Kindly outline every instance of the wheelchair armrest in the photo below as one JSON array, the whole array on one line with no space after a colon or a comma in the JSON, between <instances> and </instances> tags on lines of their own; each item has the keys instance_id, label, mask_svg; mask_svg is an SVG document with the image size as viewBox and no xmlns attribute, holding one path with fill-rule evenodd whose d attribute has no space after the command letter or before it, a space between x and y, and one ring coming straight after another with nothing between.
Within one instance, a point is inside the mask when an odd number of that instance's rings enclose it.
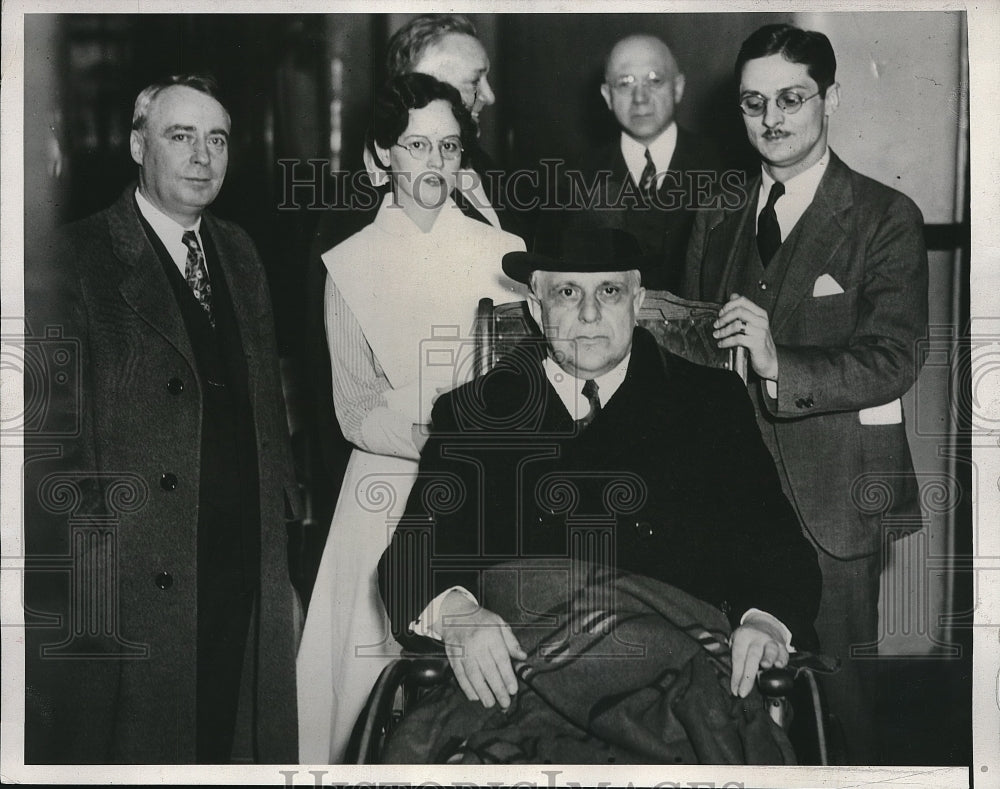
<instances>
[{"instance_id":1,"label":"wheelchair armrest","mask_svg":"<svg viewBox=\"0 0 1000 789\"><path fill-rule=\"evenodd\" d=\"M447 657L443 655L431 655L421 654L413 655L405 653L400 658L407 660L409 664L406 679L418 687L424 688L436 686L446 679L450 671L450 667Z\"/></svg>"}]
</instances>

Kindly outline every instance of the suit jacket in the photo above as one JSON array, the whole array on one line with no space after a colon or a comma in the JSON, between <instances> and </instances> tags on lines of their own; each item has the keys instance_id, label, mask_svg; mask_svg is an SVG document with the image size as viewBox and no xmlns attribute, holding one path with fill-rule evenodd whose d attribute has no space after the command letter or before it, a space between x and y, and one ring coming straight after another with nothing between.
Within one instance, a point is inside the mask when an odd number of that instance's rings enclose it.
<instances>
[{"instance_id":1,"label":"suit jacket","mask_svg":"<svg viewBox=\"0 0 1000 789\"><path fill-rule=\"evenodd\" d=\"M772 400L758 381L754 387L760 428L772 442L786 473L786 491L807 530L822 548L841 559L873 554L881 546L883 515L890 514L920 524L915 479L903 422L866 425L868 410L899 398L913 385L921 365L916 342L927 333L927 262L920 211L908 197L850 169L833 153L812 203L800 219L794 253L768 318L779 361L778 397ZM722 302L742 283L747 262L738 250L751 248L744 242L754 231L759 176L747 186L748 202L737 210L707 212L697 217L688 252L684 296ZM818 278L831 276L844 292L813 296Z\"/></svg>"},{"instance_id":2,"label":"suit jacket","mask_svg":"<svg viewBox=\"0 0 1000 789\"><path fill-rule=\"evenodd\" d=\"M380 586L396 635L406 643L408 625L435 595L458 584L481 596L481 571L516 558L567 557L609 565L665 581L723 610L734 625L751 606L772 613L788 625L798 645L810 642L821 582L815 554L801 533L752 418L752 410L741 381L729 372L698 367L662 351L646 331L636 328L629 367L623 383L582 434L542 372L542 345L525 340L484 377L440 397L433 411L433 431L422 454L418 478L391 543L379 565Z\"/></svg>"},{"instance_id":3,"label":"suit jacket","mask_svg":"<svg viewBox=\"0 0 1000 789\"><path fill-rule=\"evenodd\" d=\"M48 406L62 435L37 435L26 468L26 540L29 566L74 567L73 583L87 585L92 571L105 580L112 598L109 633L81 632L72 617L82 599L71 596L64 571L26 574L27 619L39 626L28 629L26 754L29 761L186 763L195 759L195 732L198 536L202 398L208 382L200 379L193 349L161 260L144 233L134 201L134 184L109 208L61 231L51 247L29 259L27 304L30 328L57 327L80 366L76 386L51 389ZM269 295L264 270L252 241L240 227L205 214L201 220L214 242L216 256L208 265L219 267L228 285L248 371L247 383L256 440L260 522L259 585L244 662L245 709L253 709L251 738L258 761L287 762L296 760L294 601L287 570L285 521L296 516L298 494L292 465ZM90 659L54 659L50 648L68 636L64 657L88 653ZM53 498L49 481L61 479L71 498ZM100 592L85 592L82 601L107 599Z\"/></svg>"},{"instance_id":4,"label":"suit jacket","mask_svg":"<svg viewBox=\"0 0 1000 789\"><path fill-rule=\"evenodd\" d=\"M718 194L722 164L718 152L705 139L678 127L677 143L655 201L648 206L637 204L638 188L632 180L622 154L619 140L591 151L581 158L578 169L585 188L595 185L598 189L593 200L584 199L583 204L589 202L608 225L626 230L637 238L647 253L660 258L659 267L643 272L646 289L678 291L683 273L685 254L697 206L709 204ZM570 202L577 206L582 202L571 198L584 197L578 188L570 196Z\"/></svg>"}]
</instances>

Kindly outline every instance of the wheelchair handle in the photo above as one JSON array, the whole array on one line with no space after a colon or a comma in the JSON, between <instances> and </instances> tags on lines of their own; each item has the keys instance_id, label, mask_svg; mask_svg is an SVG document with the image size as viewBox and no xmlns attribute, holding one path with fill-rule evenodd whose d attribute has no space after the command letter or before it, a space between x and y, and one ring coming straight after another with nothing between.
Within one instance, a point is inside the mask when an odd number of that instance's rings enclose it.
<instances>
[{"instance_id":1,"label":"wheelchair handle","mask_svg":"<svg viewBox=\"0 0 1000 789\"><path fill-rule=\"evenodd\" d=\"M758 678L758 685L762 694L766 697L771 698L787 697L791 694L794 683L794 671L787 668L772 668L761 672Z\"/></svg>"}]
</instances>

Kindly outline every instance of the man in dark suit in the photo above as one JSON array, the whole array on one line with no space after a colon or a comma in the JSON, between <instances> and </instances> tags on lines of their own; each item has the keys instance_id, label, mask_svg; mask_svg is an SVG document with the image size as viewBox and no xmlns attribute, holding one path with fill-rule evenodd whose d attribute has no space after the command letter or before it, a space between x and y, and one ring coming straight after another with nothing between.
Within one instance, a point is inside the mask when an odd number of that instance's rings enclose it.
<instances>
[{"instance_id":1,"label":"man in dark suit","mask_svg":"<svg viewBox=\"0 0 1000 789\"><path fill-rule=\"evenodd\" d=\"M433 430L421 456L420 473L403 517L379 566L380 584L396 636L405 644L416 636L442 639L459 683L469 698L506 707L518 687L510 663L525 657L507 622L481 605L481 572L513 558L567 557L642 574L668 583L725 611L733 627L732 693L748 695L759 667L785 664L791 642L809 645L820 580L815 555L801 534L756 427L741 379L728 372L698 367L660 349L651 335L635 325L644 294L638 268L644 266L638 242L622 230L572 224L538 234L533 253L507 253L503 266L508 275L531 286L530 310L546 341L525 340L481 379L439 397L432 414Z\"/></svg>"},{"instance_id":2,"label":"man in dark suit","mask_svg":"<svg viewBox=\"0 0 1000 789\"><path fill-rule=\"evenodd\" d=\"M841 657L843 669L826 684L831 709L841 720L853 763L878 763L881 758L874 723L876 697L871 657L878 639L878 595L884 548L883 517L920 524L915 481L899 398L914 384L920 364L915 350L927 324L927 263L920 210L907 197L851 170L827 147L828 124L840 101L833 48L824 34L773 24L759 29L745 41L735 63L747 136L762 159L761 175L749 184L747 203L737 210L706 212L697 218L688 255L685 291L687 296L726 303L720 313L717 332L722 347L745 346L756 379L751 387L761 432L779 467L783 486L818 553L823 574L823 595L817 624L822 650Z\"/></svg>"},{"instance_id":3,"label":"man in dark suit","mask_svg":"<svg viewBox=\"0 0 1000 789\"><path fill-rule=\"evenodd\" d=\"M320 256L372 222L389 187L385 170L374 162L373 155L366 145L364 160L365 173L357 174L368 188L338 190L338 203L320 216L313 236L306 273L306 313L303 358L309 372L308 407L313 434L318 438L311 462L312 489L315 525L298 550L304 567L300 590L309 597L351 448L342 433L334 412L329 352L325 334L323 297L326 269ZM476 122L481 111L496 101L488 79L490 62L472 21L460 14L427 14L416 17L398 30L389 41L387 55L387 78L415 72L426 73L457 88ZM469 164L456 174L457 188L452 197L466 215L514 234L525 235L517 216L504 206L502 174L487 152L477 145L468 152Z\"/></svg>"},{"instance_id":4,"label":"man in dark suit","mask_svg":"<svg viewBox=\"0 0 1000 789\"><path fill-rule=\"evenodd\" d=\"M61 230L52 248L38 252L28 268L28 323L38 332L54 329L78 350L80 379L48 407L75 426L62 440L39 438L38 453L26 466L29 511L26 520L27 699L26 762L167 763L290 762L296 759L294 599L287 571L285 522L296 516L297 499L267 283L254 243L242 229L205 212L220 190L227 170L230 118L209 80L187 75L151 85L136 100L129 147L140 176L112 207Z\"/></svg>"},{"instance_id":5,"label":"man in dark suit","mask_svg":"<svg viewBox=\"0 0 1000 789\"><path fill-rule=\"evenodd\" d=\"M660 259L644 280L645 288L678 291L683 270L684 255L696 209L719 194L721 162L713 146L705 139L679 127L674 120L676 107L683 97L685 80L672 53L663 41L651 35L631 35L616 42L607 59L601 94L622 130L618 140L587 153L570 173L568 202L572 205L588 204L600 214L609 226L622 228L637 237L647 253Z\"/></svg>"}]
</instances>

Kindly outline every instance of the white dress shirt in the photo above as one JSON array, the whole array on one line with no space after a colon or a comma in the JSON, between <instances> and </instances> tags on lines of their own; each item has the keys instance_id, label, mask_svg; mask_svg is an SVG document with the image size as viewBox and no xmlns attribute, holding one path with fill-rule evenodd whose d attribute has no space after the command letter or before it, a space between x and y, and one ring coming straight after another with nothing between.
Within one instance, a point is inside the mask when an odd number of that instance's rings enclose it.
<instances>
[{"instance_id":1,"label":"white dress shirt","mask_svg":"<svg viewBox=\"0 0 1000 789\"><path fill-rule=\"evenodd\" d=\"M577 378L567 373L550 357L545 358L543 365L546 377L572 418L576 420L583 418L589 413L590 405L588 398L581 392L586 380ZM627 372L630 356L629 352L617 366L610 371L594 379L598 389L597 396L603 408L621 385Z\"/></svg>"},{"instance_id":2,"label":"white dress shirt","mask_svg":"<svg viewBox=\"0 0 1000 789\"><path fill-rule=\"evenodd\" d=\"M142 194L137 187L135 194L138 207L142 215L161 241L183 277L186 275L186 265L188 253L188 248L182 241L184 232L192 229L195 233L199 244L204 255L204 247L200 233L200 216L191 227L184 227L158 209L147 199Z\"/></svg>"},{"instance_id":3,"label":"white dress shirt","mask_svg":"<svg viewBox=\"0 0 1000 789\"><path fill-rule=\"evenodd\" d=\"M830 151L828 147L819 160L803 172L784 182L785 192L777 201L774 208L780 229L782 243L786 239L800 218L812 202L830 159ZM765 205L772 186L775 181L762 167L762 180L757 203L756 216L759 216Z\"/></svg>"},{"instance_id":4,"label":"white dress shirt","mask_svg":"<svg viewBox=\"0 0 1000 789\"><path fill-rule=\"evenodd\" d=\"M621 133L620 146L623 157L632 179L636 185L640 185L642 172L646 166L645 153L648 147L657 174L656 187L659 188L675 151L678 134L676 123L672 122L657 138L648 145L639 142L624 132Z\"/></svg>"}]
</instances>

